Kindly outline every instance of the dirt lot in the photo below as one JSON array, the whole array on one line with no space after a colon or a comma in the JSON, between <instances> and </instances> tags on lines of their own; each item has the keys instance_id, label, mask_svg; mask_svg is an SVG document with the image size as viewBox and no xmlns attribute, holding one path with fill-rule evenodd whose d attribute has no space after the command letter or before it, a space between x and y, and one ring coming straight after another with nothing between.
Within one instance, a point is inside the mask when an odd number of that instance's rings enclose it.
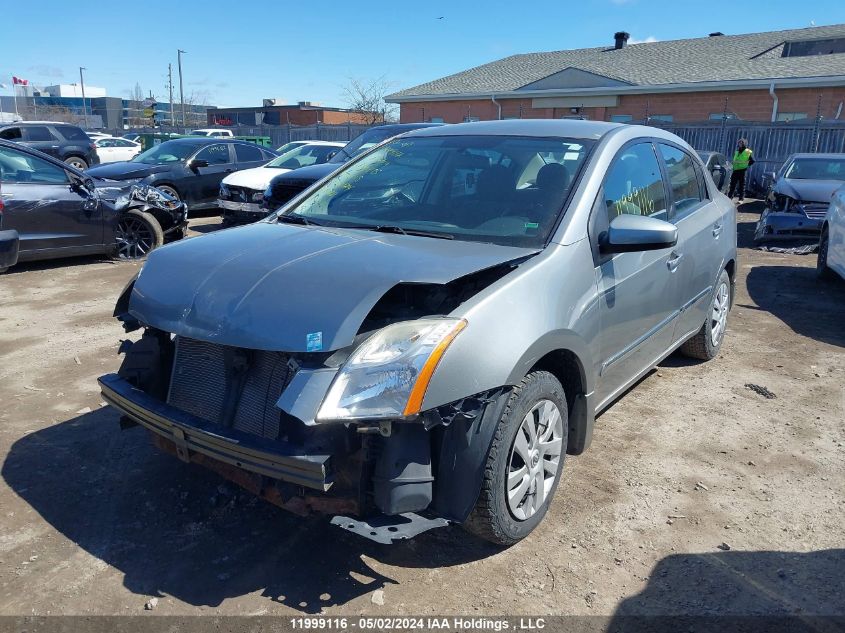
<instances>
[{"instance_id":1,"label":"dirt lot","mask_svg":"<svg viewBox=\"0 0 845 633\"><path fill-rule=\"evenodd\" d=\"M25 265L0 278L0 614L141 614L149 597L160 597L155 614L360 614L467 614L844 613L845 492L845 283L822 284L814 279L815 256L777 255L742 248L736 303L721 356L707 365L671 357L599 418L591 451L568 461L562 485L546 522L527 540L503 552L466 536L458 526L436 530L403 544L382 547L340 531L321 518L301 519L239 493L210 473L156 452L141 429L119 431L116 414L102 404L94 379L119 367L117 348L123 332L110 316L116 296L139 266L93 259ZM741 240L746 244L757 213L742 213ZM762 385L777 396L768 400L745 386ZM194 226L203 232L215 228L214 220L202 220Z\"/></svg>"}]
</instances>

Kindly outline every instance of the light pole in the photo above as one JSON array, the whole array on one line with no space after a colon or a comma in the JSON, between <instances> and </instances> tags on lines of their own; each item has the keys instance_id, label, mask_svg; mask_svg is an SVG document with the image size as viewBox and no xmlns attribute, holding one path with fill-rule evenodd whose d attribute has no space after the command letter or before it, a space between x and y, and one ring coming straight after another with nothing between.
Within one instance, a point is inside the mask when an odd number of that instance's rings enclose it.
<instances>
[{"instance_id":1,"label":"light pole","mask_svg":"<svg viewBox=\"0 0 845 633\"><path fill-rule=\"evenodd\" d=\"M186 126L185 111L184 97L183 90L183 80L181 60L181 55L187 52L177 48L178 65L179 80L180 98L181 109L182 125L184 127Z\"/></svg>"},{"instance_id":2,"label":"light pole","mask_svg":"<svg viewBox=\"0 0 845 633\"><path fill-rule=\"evenodd\" d=\"M80 77L80 82L82 95L83 105L83 113L85 124L86 130L88 127L88 121L86 104L85 99L85 92L83 75L83 71L88 69L84 67L79 67Z\"/></svg>"}]
</instances>

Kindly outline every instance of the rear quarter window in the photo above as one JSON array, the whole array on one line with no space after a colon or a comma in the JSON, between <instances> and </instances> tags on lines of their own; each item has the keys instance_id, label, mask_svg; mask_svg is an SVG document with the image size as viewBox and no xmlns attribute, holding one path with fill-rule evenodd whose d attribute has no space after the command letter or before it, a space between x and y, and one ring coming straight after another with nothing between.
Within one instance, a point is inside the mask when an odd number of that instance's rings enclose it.
<instances>
[{"instance_id":1,"label":"rear quarter window","mask_svg":"<svg viewBox=\"0 0 845 633\"><path fill-rule=\"evenodd\" d=\"M67 140L82 141L88 141L90 140L86 133L80 128L73 126L57 126L56 128L61 135Z\"/></svg>"}]
</instances>

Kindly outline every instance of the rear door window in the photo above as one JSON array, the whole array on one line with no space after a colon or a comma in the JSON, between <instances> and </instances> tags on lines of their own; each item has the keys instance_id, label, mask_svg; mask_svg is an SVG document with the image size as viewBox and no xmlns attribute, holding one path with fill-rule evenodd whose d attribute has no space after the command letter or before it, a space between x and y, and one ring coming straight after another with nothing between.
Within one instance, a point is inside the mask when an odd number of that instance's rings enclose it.
<instances>
[{"instance_id":1,"label":"rear door window","mask_svg":"<svg viewBox=\"0 0 845 633\"><path fill-rule=\"evenodd\" d=\"M237 162L255 162L263 160L263 156L261 151L258 146L246 144L236 144L235 147Z\"/></svg>"},{"instance_id":2,"label":"rear door window","mask_svg":"<svg viewBox=\"0 0 845 633\"><path fill-rule=\"evenodd\" d=\"M31 142L48 142L57 140L56 138L47 126L28 126L24 128L24 140Z\"/></svg>"},{"instance_id":3,"label":"rear door window","mask_svg":"<svg viewBox=\"0 0 845 633\"><path fill-rule=\"evenodd\" d=\"M22 138L21 129L16 127L11 128L7 128L1 131L0 132L0 138L7 140L17 140Z\"/></svg>"},{"instance_id":4,"label":"rear door window","mask_svg":"<svg viewBox=\"0 0 845 633\"><path fill-rule=\"evenodd\" d=\"M608 222L621 214L643 215L665 219L668 215L664 184L658 161L651 143L638 143L624 148L616 157L608 172L603 189Z\"/></svg>"},{"instance_id":5,"label":"rear door window","mask_svg":"<svg viewBox=\"0 0 845 633\"><path fill-rule=\"evenodd\" d=\"M62 136L67 140L82 141L86 142L90 140L86 133L79 127L67 125L63 125L61 126L57 126L57 129Z\"/></svg>"},{"instance_id":6,"label":"rear door window","mask_svg":"<svg viewBox=\"0 0 845 633\"><path fill-rule=\"evenodd\" d=\"M706 198L702 193L699 176L692 158L685 152L675 147L660 143L658 146L665 164L672 194L675 215L681 214L699 205Z\"/></svg>"},{"instance_id":7,"label":"rear door window","mask_svg":"<svg viewBox=\"0 0 845 633\"><path fill-rule=\"evenodd\" d=\"M195 158L198 159L207 161L209 165L216 165L225 164L230 162L229 148L229 144L216 144L205 147L196 154Z\"/></svg>"}]
</instances>

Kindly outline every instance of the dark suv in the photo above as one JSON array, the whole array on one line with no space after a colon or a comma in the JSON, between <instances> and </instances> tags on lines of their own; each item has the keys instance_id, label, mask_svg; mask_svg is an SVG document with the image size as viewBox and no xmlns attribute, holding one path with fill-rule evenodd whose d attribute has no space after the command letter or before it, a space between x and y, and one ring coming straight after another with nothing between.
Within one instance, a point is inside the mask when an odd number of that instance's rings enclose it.
<instances>
[{"instance_id":1,"label":"dark suv","mask_svg":"<svg viewBox=\"0 0 845 633\"><path fill-rule=\"evenodd\" d=\"M99 163L94 144L85 132L80 128L70 124L50 122L28 122L0 125L0 139L18 142L52 156L81 171Z\"/></svg>"}]
</instances>

